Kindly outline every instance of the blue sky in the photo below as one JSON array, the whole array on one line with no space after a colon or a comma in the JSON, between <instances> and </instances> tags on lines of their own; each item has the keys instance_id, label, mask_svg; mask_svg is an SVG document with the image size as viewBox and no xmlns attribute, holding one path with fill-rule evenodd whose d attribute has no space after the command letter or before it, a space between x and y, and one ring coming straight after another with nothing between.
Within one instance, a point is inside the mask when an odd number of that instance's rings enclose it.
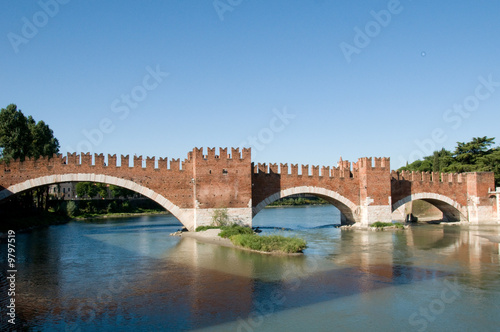
<instances>
[{"instance_id":1,"label":"blue sky","mask_svg":"<svg viewBox=\"0 0 500 332\"><path fill-rule=\"evenodd\" d=\"M500 1L326 1L253 1L245 0L111 1L43 0L39 1L9 1L0 13L0 108L14 102L24 113L49 124L60 142L63 154L69 150L182 158L194 147L253 146L253 161L335 165L340 156L353 161L365 156L390 156L392 169L441 147L453 149L457 141L467 141L476 136L496 137L499 144L500 96Z\"/></svg>"}]
</instances>

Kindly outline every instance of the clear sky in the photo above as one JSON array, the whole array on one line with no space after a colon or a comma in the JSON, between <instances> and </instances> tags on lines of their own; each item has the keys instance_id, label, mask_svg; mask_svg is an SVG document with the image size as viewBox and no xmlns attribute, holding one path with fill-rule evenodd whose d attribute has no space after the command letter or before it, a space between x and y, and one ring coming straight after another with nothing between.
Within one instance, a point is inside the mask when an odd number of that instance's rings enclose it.
<instances>
[{"instance_id":1,"label":"clear sky","mask_svg":"<svg viewBox=\"0 0 500 332\"><path fill-rule=\"evenodd\" d=\"M134 1L21 0L4 2L0 16L0 108L14 102L24 113L49 124L61 145L61 152L76 151L184 158L193 147L253 146L253 161L335 165L340 157L354 161L363 156L391 156L391 167L395 168L442 147L453 149L458 141L464 142L478 136L496 137L500 145L500 2L491 0L461 1L430 1L275 0L196 0Z\"/></svg>"}]
</instances>

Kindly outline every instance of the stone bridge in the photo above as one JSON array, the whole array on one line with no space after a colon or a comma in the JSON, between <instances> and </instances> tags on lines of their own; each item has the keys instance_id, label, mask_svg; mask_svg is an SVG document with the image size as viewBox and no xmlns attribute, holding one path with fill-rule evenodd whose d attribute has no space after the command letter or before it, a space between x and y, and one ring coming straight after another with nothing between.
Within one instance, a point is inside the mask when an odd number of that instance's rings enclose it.
<instances>
[{"instance_id":1,"label":"stone bridge","mask_svg":"<svg viewBox=\"0 0 500 332\"><path fill-rule=\"evenodd\" d=\"M400 173L390 170L390 160L386 158L361 158L355 163L340 160L336 167L324 167L303 165L273 164L252 164L250 149L231 149L230 155L227 148L217 150L208 148L205 155L202 149L194 148L183 162L178 159L130 157L126 156L81 154L55 155L51 158L41 158L37 160L13 161L7 164L0 163L0 201L10 196L38 186L66 182L90 181L116 185L135 191L157 202L173 215L190 230L202 225L209 224L214 210L226 207L231 220L251 226L253 216L275 200L294 194L313 194L327 200L341 211L343 223L357 223L368 225L376 221L391 221L393 212L413 200L424 200L434 205L443 212L444 219L477 223L481 221L497 220L498 206L498 192L494 192L494 174L490 172L456 174L405 172Z\"/></svg>"}]
</instances>

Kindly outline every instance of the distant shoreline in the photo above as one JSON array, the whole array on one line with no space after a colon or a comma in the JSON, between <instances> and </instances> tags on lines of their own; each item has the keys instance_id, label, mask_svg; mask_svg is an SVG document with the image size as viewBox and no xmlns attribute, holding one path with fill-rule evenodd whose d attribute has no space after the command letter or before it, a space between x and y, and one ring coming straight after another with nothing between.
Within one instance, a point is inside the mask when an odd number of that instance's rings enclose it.
<instances>
[{"instance_id":1,"label":"distant shoreline","mask_svg":"<svg viewBox=\"0 0 500 332\"><path fill-rule=\"evenodd\" d=\"M301 204L299 205L268 205L264 208L288 208L303 207L307 207L312 206L316 207L323 206L328 206L332 204Z\"/></svg>"},{"instance_id":2,"label":"distant shoreline","mask_svg":"<svg viewBox=\"0 0 500 332\"><path fill-rule=\"evenodd\" d=\"M75 217L70 220L82 221L85 221L95 219L99 219L120 218L124 218L138 216L160 215L167 215L171 214L170 212L166 211L159 211L157 212L139 212L133 213L135 212L127 213L117 213L105 214L88 217Z\"/></svg>"}]
</instances>

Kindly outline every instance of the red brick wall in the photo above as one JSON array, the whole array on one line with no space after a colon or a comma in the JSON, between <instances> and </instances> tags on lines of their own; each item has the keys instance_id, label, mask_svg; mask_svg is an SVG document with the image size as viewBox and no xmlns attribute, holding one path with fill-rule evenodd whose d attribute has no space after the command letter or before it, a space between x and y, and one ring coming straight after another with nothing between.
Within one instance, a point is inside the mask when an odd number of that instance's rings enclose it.
<instances>
[{"instance_id":1,"label":"red brick wall","mask_svg":"<svg viewBox=\"0 0 500 332\"><path fill-rule=\"evenodd\" d=\"M192 207L192 187L190 183L193 171L192 163L188 160L184 162L182 171L179 167L179 161L172 160L169 168L166 167L165 159L161 161L158 168L154 168L154 163L150 161L144 169L139 161L140 157L134 159L134 167L128 167L128 156L122 156L122 166L115 166L116 155L108 156L108 165L104 165L104 157L100 155L96 156L94 165L90 154L83 154L80 162L80 156L72 153L67 156L58 155L50 159L44 158L36 160L26 160L25 162L13 161L8 165L0 164L0 184L5 188L32 179L49 175L80 173L90 173L108 175L129 180L148 188L162 195L173 203L182 208Z\"/></svg>"},{"instance_id":2,"label":"red brick wall","mask_svg":"<svg viewBox=\"0 0 500 332\"><path fill-rule=\"evenodd\" d=\"M241 155L239 149L232 149L230 156L227 149L219 149L219 154L215 155L215 149L208 149L207 155L203 155L201 149L193 149L192 157L194 168L194 176L196 179L196 197L200 208L233 208L248 207L250 201L252 197L251 157L249 149L244 149Z\"/></svg>"},{"instance_id":3,"label":"red brick wall","mask_svg":"<svg viewBox=\"0 0 500 332\"><path fill-rule=\"evenodd\" d=\"M325 167L321 167L321 176L319 166L313 166L309 173L309 165L301 165L301 175L298 174L298 165L280 164L280 173L276 164L259 164L253 166L253 182L252 205L255 207L268 197L283 190L303 186L307 186L324 188L338 193L356 204L359 202L359 190L357 173L352 173L347 169Z\"/></svg>"},{"instance_id":4,"label":"red brick wall","mask_svg":"<svg viewBox=\"0 0 500 332\"><path fill-rule=\"evenodd\" d=\"M299 165L278 164L252 164L250 149L232 149L230 154L227 149L220 149L217 156L215 149L208 149L206 156L201 149L195 148L182 163L179 159L171 159L168 167L167 159L159 158L155 169L154 159L146 157L146 166L142 168L142 157L132 157L134 166L129 167L128 156L120 156L121 166L117 166L117 155L108 155L108 164L104 164L104 155L81 154L81 163L79 155L72 154L22 162L14 161L7 165L0 163L0 189L29 180L44 176L57 174L88 173L108 175L133 181L162 195L180 208L194 208L195 198L201 208L214 208L225 207L232 208L247 207L251 198L253 208L268 197L285 189L306 186L324 188L340 194L357 205L363 204L367 196L374 200L370 205L388 205L388 196L392 196L392 204L412 194L427 192L440 194L448 197L466 207L468 195L479 196L481 204L491 205L487 189L494 189L494 173L449 174L410 172L390 172L390 162L388 158L361 158L351 165L348 161L339 161L339 167L325 167L301 165L299 174Z\"/></svg>"}]
</instances>

